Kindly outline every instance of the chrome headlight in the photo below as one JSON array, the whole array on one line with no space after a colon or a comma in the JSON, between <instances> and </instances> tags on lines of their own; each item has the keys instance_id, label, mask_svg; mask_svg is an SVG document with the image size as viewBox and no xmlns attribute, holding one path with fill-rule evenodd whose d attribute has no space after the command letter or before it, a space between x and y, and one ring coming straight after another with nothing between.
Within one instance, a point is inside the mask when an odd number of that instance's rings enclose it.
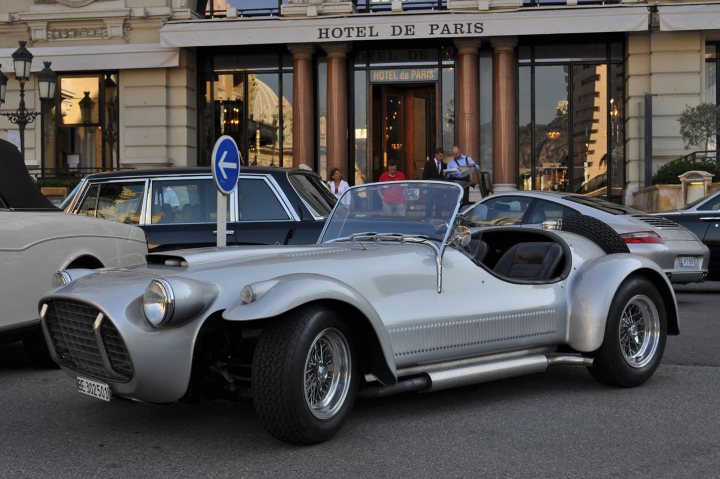
<instances>
[{"instance_id":1,"label":"chrome headlight","mask_svg":"<svg viewBox=\"0 0 720 479\"><path fill-rule=\"evenodd\" d=\"M51 286L55 289L66 285L92 273L96 272L96 270L85 268L72 268L70 269L60 270L53 274L51 281Z\"/></svg>"},{"instance_id":2,"label":"chrome headlight","mask_svg":"<svg viewBox=\"0 0 720 479\"><path fill-rule=\"evenodd\" d=\"M240 299L244 304L248 304L256 300L256 295L255 291L251 285L247 285L243 287L240 293Z\"/></svg>"},{"instance_id":3,"label":"chrome headlight","mask_svg":"<svg viewBox=\"0 0 720 479\"><path fill-rule=\"evenodd\" d=\"M51 285L53 289L59 288L68 284L72 281L71 277L66 271L62 270L54 273L51 279Z\"/></svg>"},{"instance_id":4,"label":"chrome headlight","mask_svg":"<svg viewBox=\"0 0 720 479\"><path fill-rule=\"evenodd\" d=\"M277 284L280 282L276 279L273 279L250 284L243 287L240 293L240 297L239 298L242 303L246 305L258 300Z\"/></svg>"},{"instance_id":5,"label":"chrome headlight","mask_svg":"<svg viewBox=\"0 0 720 479\"><path fill-rule=\"evenodd\" d=\"M173 316L175 307L175 299L173 291L169 283L162 279L155 279L148 285L143 296L143 311L148 322L154 327L158 327L170 321Z\"/></svg>"}]
</instances>

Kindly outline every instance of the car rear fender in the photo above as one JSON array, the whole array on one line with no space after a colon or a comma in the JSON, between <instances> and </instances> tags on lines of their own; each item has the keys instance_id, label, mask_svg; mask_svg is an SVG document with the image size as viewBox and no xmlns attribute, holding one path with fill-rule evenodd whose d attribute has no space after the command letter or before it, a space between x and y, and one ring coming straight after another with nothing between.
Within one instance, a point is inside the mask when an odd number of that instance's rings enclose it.
<instances>
[{"instance_id":1,"label":"car rear fender","mask_svg":"<svg viewBox=\"0 0 720 479\"><path fill-rule=\"evenodd\" d=\"M307 304L320 301L347 305L358 312L350 317L363 316L370 326L378 343L384 363L380 369L375 368L374 374L385 384L395 384L397 376L392 347L386 328L373 306L358 292L348 285L328 276L313 274L293 274L249 285L255 290L255 299L247 304L240 299L222 313L223 319L230 321L249 321L275 317Z\"/></svg>"},{"instance_id":2,"label":"car rear fender","mask_svg":"<svg viewBox=\"0 0 720 479\"><path fill-rule=\"evenodd\" d=\"M623 254L613 254L601 257L585 266L582 271L573 280L569 288L569 321L567 342L575 351L590 352L599 348L603 340L607 318L614 295L622 283L631 276L642 276L650 280L657 288L665 302L667 318L668 334L679 334L679 322L676 299L671 284L661 269L652 261L639 256Z\"/></svg>"}]
</instances>

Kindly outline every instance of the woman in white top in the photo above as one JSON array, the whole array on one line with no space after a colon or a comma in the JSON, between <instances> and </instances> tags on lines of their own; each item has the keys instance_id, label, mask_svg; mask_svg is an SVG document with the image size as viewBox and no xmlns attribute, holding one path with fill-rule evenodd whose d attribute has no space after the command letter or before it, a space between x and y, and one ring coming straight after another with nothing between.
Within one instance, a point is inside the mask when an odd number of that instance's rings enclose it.
<instances>
[{"instance_id":1,"label":"woman in white top","mask_svg":"<svg viewBox=\"0 0 720 479\"><path fill-rule=\"evenodd\" d=\"M327 184L331 192L339 199L342 194L349 189L349 185L346 181L342 179L342 174L338 168L332 168L329 175L330 179Z\"/></svg>"}]
</instances>

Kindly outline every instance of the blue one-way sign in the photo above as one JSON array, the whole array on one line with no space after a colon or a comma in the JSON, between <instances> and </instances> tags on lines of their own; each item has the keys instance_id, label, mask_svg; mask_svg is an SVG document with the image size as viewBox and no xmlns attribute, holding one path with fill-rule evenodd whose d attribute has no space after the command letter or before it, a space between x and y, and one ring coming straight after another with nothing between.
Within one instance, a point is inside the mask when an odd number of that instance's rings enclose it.
<instances>
[{"instance_id":1,"label":"blue one-way sign","mask_svg":"<svg viewBox=\"0 0 720 479\"><path fill-rule=\"evenodd\" d=\"M226 195L230 195L236 187L240 171L240 161L239 152L236 143L233 138L227 135L222 135L216 142L212 154L212 170L215 181L219 191Z\"/></svg>"}]
</instances>

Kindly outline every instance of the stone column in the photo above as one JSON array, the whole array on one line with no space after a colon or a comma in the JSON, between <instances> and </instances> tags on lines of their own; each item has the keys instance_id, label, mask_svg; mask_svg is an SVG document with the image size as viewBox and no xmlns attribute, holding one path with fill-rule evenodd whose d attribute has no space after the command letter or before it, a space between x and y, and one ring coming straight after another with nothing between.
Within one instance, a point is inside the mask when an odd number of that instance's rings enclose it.
<instances>
[{"instance_id":1,"label":"stone column","mask_svg":"<svg viewBox=\"0 0 720 479\"><path fill-rule=\"evenodd\" d=\"M480 161L479 154L480 150L479 145L480 132L479 125L479 67L478 50L481 43L479 39L463 39L454 41L458 51L457 56L458 102L456 114L456 132L457 142L461 152L473 158L476 162Z\"/></svg>"},{"instance_id":2,"label":"stone column","mask_svg":"<svg viewBox=\"0 0 720 479\"><path fill-rule=\"evenodd\" d=\"M348 121L347 117L348 111L348 94L346 56L349 47L343 43L324 44L323 48L327 54L327 165L328 171L335 167L339 168L346 181L350 179L348 168ZM320 172L324 177L328 172Z\"/></svg>"},{"instance_id":3,"label":"stone column","mask_svg":"<svg viewBox=\"0 0 720 479\"><path fill-rule=\"evenodd\" d=\"M517 190L518 176L517 137L517 91L518 87L516 71L516 59L515 48L518 41L515 37L492 39L493 53L493 169L493 187L495 191Z\"/></svg>"},{"instance_id":4,"label":"stone column","mask_svg":"<svg viewBox=\"0 0 720 479\"><path fill-rule=\"evenodd\" d=\"M314 156L315 152L314 144L315 140L314 121L313 68L312 56L314 47L306 44L288 45L289 50L293 56L293 112L292 125L293 167L297 167L302 163L314 168L315 162Z\"/></svg>"}]
</instances>

